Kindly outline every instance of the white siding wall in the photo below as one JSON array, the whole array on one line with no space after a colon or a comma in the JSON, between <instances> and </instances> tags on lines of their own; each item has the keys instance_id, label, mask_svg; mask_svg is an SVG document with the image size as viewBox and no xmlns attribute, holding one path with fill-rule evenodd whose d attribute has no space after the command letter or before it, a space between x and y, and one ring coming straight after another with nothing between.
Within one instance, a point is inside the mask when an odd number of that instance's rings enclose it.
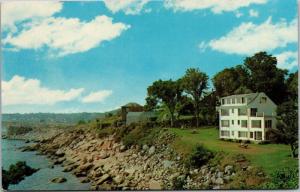
<instances>
[{"instance_id":1,"label":"white siding wall","mask_svg":"<svg viewBox=\"0 0 300 192\"><path fill-rule=\"evenodd\" d=\"M239 116L238 113L238 109L236 108L230 108L229 106L236 107L238 106L245 107L245 104L234 104L230 104L222 105L219 110L219 114L220 120L219 124L220 128L220 138L227 138L245 140L254 140L254 132L262 132L262 139L265 140L265 132L269 129L265 129L265 120L272 120L272 128L275 128L276 124L276 106L264 93L260 93L256 98L255 100L250 103L247 107L247 116ZM257 112L260 113L264 113L265 117L251 117L250 114L250 108L257 108ZM222 106L227 106L226 109L229 107L229 116L221 116L220 112L222 108ZM252 120L260 120L261 122L261 128L252 128ZM241 131L246 131L248 134L246 138L242 137L238 137L238 132ZM222 127L221 125L221 121L223 120L229 120L229 127ZM230 136L221 136L221 131L230 131ZM267 97L267 102L265 103L260 103L260 98L262 97ZM242 120L247 120L247 128L242 127ZM253 138L250 138L250 132L253 132ZM240 124L238 124L238 121L240 121ZM232 136L232 132L234 133Z\"/></svg>"}]
</instances>

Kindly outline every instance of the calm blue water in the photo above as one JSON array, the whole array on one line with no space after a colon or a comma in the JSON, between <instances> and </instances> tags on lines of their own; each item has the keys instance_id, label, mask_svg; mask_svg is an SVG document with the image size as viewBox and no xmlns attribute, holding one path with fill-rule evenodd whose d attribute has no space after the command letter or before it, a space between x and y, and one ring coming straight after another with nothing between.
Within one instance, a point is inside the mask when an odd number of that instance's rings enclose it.
<instances>
[{"instance_id":1,"label":"calm blue water","mask_svg":"<svg viewBox=\"0 0 300 192\"><path fill-rule=\"evenodd\" d=\"M16 185L10 185L9 188L11 190L88 190L91 184L84 183L86 184L80 183L79 179L74 176L70 173L62 172L63 168L59 166L56 166L52 169L48 167L50 164L48 160L47 160L45 156L35 155L36 152L22 152L16 148L26 145L24 141L18 140L10 140L2 139L2 164L3 168L7 170L10 164L14 164L18 161L25 161L30 166L34 168L40 168L40 170L28 177L27 177L18 184ZM49 181L55 177L65 177L68 181L64 183L52 183Z\"/></svg>"}]
</instances>

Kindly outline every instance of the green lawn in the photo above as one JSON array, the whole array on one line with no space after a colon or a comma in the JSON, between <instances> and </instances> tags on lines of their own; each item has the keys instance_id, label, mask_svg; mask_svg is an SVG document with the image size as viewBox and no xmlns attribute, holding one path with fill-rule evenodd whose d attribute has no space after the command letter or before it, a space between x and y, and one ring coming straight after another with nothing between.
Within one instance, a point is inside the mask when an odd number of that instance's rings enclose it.
<instances>
[{"instance_id":1,"label":"green lawn","mask_svg":"<svg viewBox=\"0 0 300 192\"><path fill-rule=\"evenodd\" d=\"M258 144L249 144L247 149L240 148L238 143L226 141L219 140L218 134L218 130L215 128L201 128L197 129L196 133L192 133L192 130L175 128L169 128L168 131L175 133L178 137L174 142L174 146L176 150L180 153L184 154L188 154L197 143L202 144L209 149L216 152L221 151L225 152L229 154L243 154L255 165L263 168L267 174L272 173L275 169L290 166L298 168L298 160L290 157L290 149L288 145L278 144L266 144L262 145Z\"/></svg>"}]
</instances>

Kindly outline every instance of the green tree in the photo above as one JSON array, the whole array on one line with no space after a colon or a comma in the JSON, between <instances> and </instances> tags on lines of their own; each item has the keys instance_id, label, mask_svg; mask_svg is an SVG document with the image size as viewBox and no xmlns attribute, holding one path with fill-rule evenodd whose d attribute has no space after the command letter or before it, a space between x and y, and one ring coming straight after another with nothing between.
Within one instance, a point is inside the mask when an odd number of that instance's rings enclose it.
<instances>
[{"instance_id":1,"label":"green tree","mask_svg":"<svg viewBox=\"0 0 300 192\"><path fill-rule=\"evenodd\" d=\"M244 64L250 75L250 82L249 88L255 92L263 92L267 94L275 103L280 104L284 101L286 94L285 77L287 74L287 70L278 69L276 65L277 65L277 59L271 55L269 55L265 52L259 52L252 56L253 57L248 57L244 60Z\"/></svg>"},{"instance_id":2,"label":"green tree","mask_svg":"<svg viewBox=\"0 0 300 192\"><path fill-rule=\"evenodd\" d=\"M204 92L207 88L208 76L204 73L199 70L200 69L191 68L189 69L187 69L185 74L181 80L180 81L183 88L185 92L193 98L193 103L195 112L194 113L196 120L196 125L198 128L199 124L199 119L200 103L202 96Z\"/></svg>"},{"instance_id":3,"label":"green tree","mask_svg":"<svg viewBox=\"0 0 300 192\"><path fill-rule=\"evenodd\" d=\"M277 112L279 116L277 124L277 129L274 129L273 132L274 135L276 140L284 143L290 145L291 151L291 156L293 157L297 157L298 153L298 104L291 100L292 101L285 102L279 106L278 107Z\"/></svg>"},{"instance_id":4,"label":"green tree","mask_svg":"<svg viewBox=\"0 0 300 192\"><path fill-rule=\"evenodd\" d=\"M148 87L147 91L148 93L148 97L152 97L150 98L155 99L157 104L161 104L163 103L168 109L170 116L170 121L172 128L174 125L175 118L174 114L176 109L176 104L180 101L182 93L182 89L180 87L179 83L170 79L165 81L161 80L155 81L152 85Z\"/></svg>"},{"instance_id":5,"label":"green tree","mask_svg":"<svg viewBox=\"0 0 300 192\"><path fill-rule=\"evenodd\" d=\"M286 82L287 89L287 93L288 95L287 99L292 100L296 102L298 102L298 71L294 73L292 73L290 74Z\"/></svg>"},{"instance_id":6,"label":"green tree","mask_svg":"<svg viewBox=\"0 0 300 192\"><path fill-rule=\"evenodd\" d=\"M144 110L147 111L151 111L155 109L156 109L158 102L156 98L152 96L148 96L147 98L146 96L146 103L144 107Z\"/></svg>"},{"instance_id":7,"label":"green tree","mask_svg":"<svg viewBox=\"0 0 300 192\"><path fill-rule=\"evenodd\" d=\"M216 90L216 94L221 97L236 94L236 93L240 94L245 93L251 91L248 87L249 81L249 75L247 71L244 66L239 65L233 68L227 68L218 73L213 77L212 81L214 86Z\"/></svg>"}]
</instances>

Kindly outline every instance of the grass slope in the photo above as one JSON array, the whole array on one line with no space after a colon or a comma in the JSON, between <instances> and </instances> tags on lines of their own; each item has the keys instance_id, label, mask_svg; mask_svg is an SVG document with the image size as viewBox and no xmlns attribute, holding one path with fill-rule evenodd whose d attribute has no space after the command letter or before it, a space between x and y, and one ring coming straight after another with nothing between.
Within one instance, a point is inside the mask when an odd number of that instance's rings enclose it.
<instances>
[{"instance_id":1,"label":"grass slope","mask_svg":"<svg viewBox=\"0 0 300 192\"><path fill-rule=\"evenodd\" d=\"M180 153L184 155L190 153L194 146L198 143L202 144L209 149L216 152L222 151L231 155L239 154L243 154L255 165L263 168L267 174L271 174L275 169L290 166L298 169L298 160L290 157L290 150L289 146L281 144L267 144L263 145L255 144L249 144L247 149L240 148L238 143L226 141L219 140L219 135L217 129L212 127L205 128L197 129L196 133L192 133L192 130L173 128L167 129L171 132L175 133L179 137L175 140L173 144L176 150Z\"/></svg>"}]
</instances>

